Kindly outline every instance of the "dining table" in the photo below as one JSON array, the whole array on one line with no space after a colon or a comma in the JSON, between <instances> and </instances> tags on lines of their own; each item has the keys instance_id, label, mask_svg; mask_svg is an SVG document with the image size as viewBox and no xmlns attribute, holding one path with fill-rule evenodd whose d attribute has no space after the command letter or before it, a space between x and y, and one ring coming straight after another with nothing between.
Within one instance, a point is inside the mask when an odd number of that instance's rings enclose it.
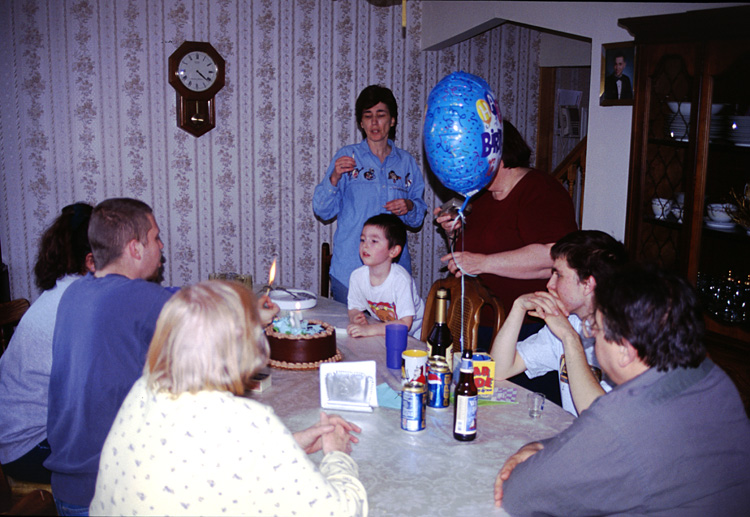
<instances>
[{"instance_id":1,"label":"dining table","mask_svg":"<svg viewBox=\"0 0 750 517\"><path fill-rule=\"evenodd\" d=\"M496 382L495 391L502 390L506 401L498 403L479 402L477 420L477 438L469 442L456 441L453 436L453 406L441 410L427 407L424 430L417 432L402 431L400 410L392 403L374 408L372 412L330 411L358 425L362 429L351 455L359 466L359 477L368 493L369 516L464 516L469 515L496 516L509 515L494 505L494 483L499 470L509 456L526 443L554 436L569 426L575 417L553 403L545 403L541 417L530 418L527 404L528 390L508 381ZM319 371L271 368L271 386L261 393L252 393L253 398L271 407L289 429L296 432L319 421L321 408ZM337 348L342 356L341 361L375 361L378 393L401 392L401 370L386 367L385 336L355 338L347 335L348 316L346 305L320 296L315 306L302 312L302 319L324 321L336 328ZM427 349L427 344L409 336L407 348ZM313 461L320 462L323 452L312 454Z\"/></svg>"}]
</instances>

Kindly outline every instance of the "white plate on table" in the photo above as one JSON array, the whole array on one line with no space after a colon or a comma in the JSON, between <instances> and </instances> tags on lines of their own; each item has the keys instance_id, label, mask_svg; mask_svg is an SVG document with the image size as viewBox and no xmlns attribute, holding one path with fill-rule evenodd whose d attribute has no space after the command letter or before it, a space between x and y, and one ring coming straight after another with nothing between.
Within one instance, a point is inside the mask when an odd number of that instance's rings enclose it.
<instances>
[{"instance_id":1,"label":"white plate on table","mask_svg":"<svg viewBox=\"0 0 750 517\"><path fill-rule=\"evenodd\" d=\"M277 304L281 310L285 310L289 311L296 310L304 310L312 308L317 304L317 296L313 293L308 291L296 289L281 289L277 288L270 291L269 296L273 302Z\"/></svg>"},{"instance_id":2,"label":"white plate on table","mask_svg":"<svg viewBox=\"0 0 750 517\"><path fill-rule=\"evenodd\" d=\"M707 227L712 229L721 230L733 230L736 226L734 222L717 222L706 218L705 221Z\"/></svg>"}]
</instances>

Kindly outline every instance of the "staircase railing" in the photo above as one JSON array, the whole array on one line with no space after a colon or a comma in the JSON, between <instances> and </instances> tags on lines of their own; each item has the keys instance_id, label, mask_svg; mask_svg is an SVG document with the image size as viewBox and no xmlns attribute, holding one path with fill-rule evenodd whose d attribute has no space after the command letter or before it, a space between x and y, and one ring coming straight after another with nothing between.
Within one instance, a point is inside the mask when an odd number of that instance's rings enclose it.
<instances>
[{"instance_id":1,"label":"staircase railing","mask_svg":"<svg viewBox=\"0 0 750 517\"><path fill-rule=\"evenodd\" d=\"M582 218L583 200L585 179L586 159L587 139L585 136L555 169L551 174L557 179L567 188L574 205L579 229L582 224Z\"/></svg>"}]
</instances>

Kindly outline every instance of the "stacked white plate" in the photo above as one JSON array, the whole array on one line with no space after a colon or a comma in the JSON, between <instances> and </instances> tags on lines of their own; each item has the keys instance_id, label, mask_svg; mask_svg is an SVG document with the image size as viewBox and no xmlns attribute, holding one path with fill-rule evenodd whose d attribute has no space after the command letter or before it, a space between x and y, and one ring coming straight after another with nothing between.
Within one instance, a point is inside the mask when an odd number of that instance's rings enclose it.
<instances>
[{"instance_id":1,"label":"stacked white plate","mask_svg":"<svg viewBox=\"0 0 750 517\"><path fill-rule=\"evenodd\" d=\"M725 116L721 115L715 115L711 117L710 126L710 135L709 137L710 141L716 141L721 140L725 137L727 126L727 121Z\"/></svg>"},{"instance_id":2,"label":"stacked white plate","mask_svg":"<svg viewBox=\"0 0 750 517\"><path fill-rule=\"evenodd\" d=\"M737 146L750 147L750 116L733 116L728 119L729 124L728 135L729 140Z\"/></svg>"},{"instance_id":3,"label":"stacked white plate","mask_svg":"<svg viewBox=\"0 0 750 517\"><path fill-rule=\"evenodd\" d=\"M668 106L674 114L670 121L669 130L669 138L683 142L688 141L689 131L689 124L691 105L686 102L681 103L673 102L667 102ZM727 121L725 117L719 114L724 105L720 104L712 104L711 110L712 114L710 126L710 140L715 141L724 137L727 127ZM747 125L750 129L750 124Z\"/></svg>"},{"instance_id":4,"label":"stacked white plate","mask_svg":"<svg viewBox=\"0 0 750 517\"><path fill-rule=\"evenodd\" d=\"M684 142L688 141L688 137L689 127L681 115L677 114L672 120L670 124L670 138L679 141ZM727 126L727 120L722 116L713 116L710 125L710 141L717 141L723 138L725 134ZM746 136L750 139L750 131ZM750 128L750 122L746 125ZM746 143L750 146L750 141Z\"/></svg>"},{"instance_id":5,"label":"stacked white plate","mask_svg":"<svg viewBox=\"0 0 750 517\"><path fill-rule=\"evenodd\" d=\"M669 134L670 138L680 142L684 142L688 141L688 130L689 132L687 121L689 119L683 119L683 116L679 114L676 114L670 123L669 130Z\"/></svg>"}]
</instances>

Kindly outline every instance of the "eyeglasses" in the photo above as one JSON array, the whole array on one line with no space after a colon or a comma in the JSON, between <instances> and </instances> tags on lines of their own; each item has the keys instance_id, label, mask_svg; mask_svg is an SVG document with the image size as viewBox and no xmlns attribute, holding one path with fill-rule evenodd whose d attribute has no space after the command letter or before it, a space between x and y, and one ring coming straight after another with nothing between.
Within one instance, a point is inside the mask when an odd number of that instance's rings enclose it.
<instances>
[{"instance_id":1,"label":"eyeglasses","mask_svg":"<svg viewBox=\"0 0 750 517\"><path fill-rule=\"evenodd\" d=\"M593 315L591 315L583 320L583 331L584 337L588 338L592 338L596 336L596 335L601 329L597 324Z\"/></svg>"}]
</instances>

